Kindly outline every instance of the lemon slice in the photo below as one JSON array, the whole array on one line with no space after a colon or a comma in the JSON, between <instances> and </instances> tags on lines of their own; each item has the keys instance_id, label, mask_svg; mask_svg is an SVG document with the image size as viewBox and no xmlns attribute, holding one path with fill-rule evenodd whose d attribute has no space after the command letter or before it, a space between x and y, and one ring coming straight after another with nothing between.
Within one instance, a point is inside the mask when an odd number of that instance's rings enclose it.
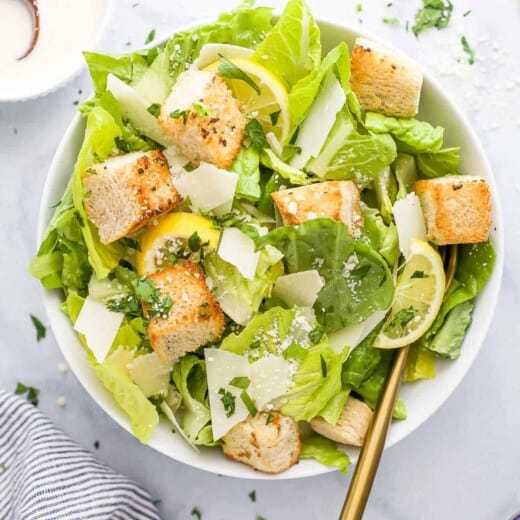
<instances>
[{"instance_id":1,"label":"lemon slice","mask_svg":"<svg viewBox=\"0 0 520 520\"><path fill-rule=\"evenodd\" d=\"M445 287L445 276L443 264L441 257L427 242L417 239L411 239L410 255L398 279L395 294L395 298L388 317L375 341L374 346L380 348L398 348L412 343L419 339L430 327L438 313L442 303Z\"/></svg>"},{"instance_id":2,"label":"lemon slice","mask_svg":"<svg viewBox=\"0 0 520 520\"><path fill-rule=\"evenodd\" d=\"M165 217L155 226L151 226L142 236L140 240L140 250L136 255L136 265L139 275L148 274L170 263L169 256L178 254L182 251L186 251L190 237L197 233L202 244L208 243L206 247L214 250L218 247L220 232L213 228L213 223L210 219L190 213L179 212L170 214Z\"/></svg>"},{"instance_id":3,"label":"lemon slice","mask_svg":"<svg viewBox=\"0 0 520 520\"><path fill-rule=\"evenodd\" d=\"M258 119L265 133L272 132L282 142L286 139L290 128L289 104L287 91L284 85L268 70L262 66L247 59L239 58L230 58L230 61L251 78L260 89L260 95L247 82L237 79L223 78L235 96L241 103L245 112L249 117ZM216 61L203 69L212 72L217 72L221 61Z\"/></svg>"}]
</instances>

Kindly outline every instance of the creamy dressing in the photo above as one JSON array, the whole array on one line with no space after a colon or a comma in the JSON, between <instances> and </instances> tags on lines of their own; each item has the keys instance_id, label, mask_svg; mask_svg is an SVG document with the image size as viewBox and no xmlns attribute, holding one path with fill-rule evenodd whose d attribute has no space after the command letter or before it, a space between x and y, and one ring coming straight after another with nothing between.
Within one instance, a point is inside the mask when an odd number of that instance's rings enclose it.
<instances>
[{"instance_id":1,"label":"creamy dressing","mask_svg":"<svg viewBox=\"0 0 520 520\"><path fill-rule=\"evenodd\" d=\"M82 62L81 52L91 47L93 40L101 25L109 4L108 0L38 0L40 15L40 36L34 49L24 60L18 61L28 48L32 35L32 17L30 9L24 0L0 0L0 99L18 99L44 92L66 80Z\"/></svg>"}]
</instances>

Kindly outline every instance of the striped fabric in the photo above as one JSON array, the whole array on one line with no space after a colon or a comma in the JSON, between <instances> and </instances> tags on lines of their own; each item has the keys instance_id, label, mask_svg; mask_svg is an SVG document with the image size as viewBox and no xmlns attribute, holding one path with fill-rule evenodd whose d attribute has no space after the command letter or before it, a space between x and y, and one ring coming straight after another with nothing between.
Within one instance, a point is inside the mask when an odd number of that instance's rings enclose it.
<instances>
[{"instance_id":1,"label":"striped fabric","mask_svg":"<svg viewBox=\"0 0 520 520\"><path fill-rule=\"evenodd\" d=\"M129 479L116 473L109 467L95 459L91 453L78 445L57 428L36 408L21 398L0 390L0 520L54 520L61 519L74 520L78 519L156 520L161 518L149 495Z\"/></svg>"}]
</instances>

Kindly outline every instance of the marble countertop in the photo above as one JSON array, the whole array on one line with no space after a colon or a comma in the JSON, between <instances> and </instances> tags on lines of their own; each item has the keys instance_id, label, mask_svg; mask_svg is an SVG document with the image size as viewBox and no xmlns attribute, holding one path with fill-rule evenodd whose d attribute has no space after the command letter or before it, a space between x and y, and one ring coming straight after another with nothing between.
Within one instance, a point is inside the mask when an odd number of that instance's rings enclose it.
<instances>
[{"instance_id":1,"label":"marble countertop","mask_svg":"<svg viewBox=\"0 0 520 520\"><path fill-rule=\"evenodd\" d=\"M506 264L501 295L493 323L478 359L451 398L431 419L409 437L385 453L366 514L367 520L507 519L520 510L520 417L518 401L520 394L520 329L517 322L520 308L520 224L518 154L520 127L520 63L515 53L520 47L520 7L515 0L488 2L456 1L451 27L443 31L429 30L417 39L403 27L406 19L410 21L419 2L362 0L308 0L314 14L360 25L380 35L431 68L469 117L481 139L497 179L501 195L506 237ZM0 104L0 158L2 186L0 193L0 227L2 290L0 301L0 387L13 390L18 380L41 389L40 408L73 438L116 469L141 483L159 502L160 511L165 519L190 519L192 507L197 506L205 520L253 519L260 515L267 520L297 519L304 520L336 518L350 478L334 473L306 480L266 482L242 481L205 473L168 459L149 448L141 445L107 416L85 392L72 373L57 370L63 359L51 332L38 344L29 316L32 312L46 322L39 286L27 273L27 266L36 249L36 223L39 201L50 162L58 143L76 108L74 102L83 100L90 91L88 75L83 71L72 83L47 97L22 103ZM208 17L234 5L234 0L115 1L110 29L101 45L107 51L120 52L139 47L153 27L159 33L202 17ZM464 34L476 52L476 63L470 67L459 43ZM384 24L383 17L400 19L401 25ZM65 396L67 405L59 407L58 397ZM255 488L256 503L247 496ZM281 7L282 0L267 2Z\"/></svg>"}]
</instances>

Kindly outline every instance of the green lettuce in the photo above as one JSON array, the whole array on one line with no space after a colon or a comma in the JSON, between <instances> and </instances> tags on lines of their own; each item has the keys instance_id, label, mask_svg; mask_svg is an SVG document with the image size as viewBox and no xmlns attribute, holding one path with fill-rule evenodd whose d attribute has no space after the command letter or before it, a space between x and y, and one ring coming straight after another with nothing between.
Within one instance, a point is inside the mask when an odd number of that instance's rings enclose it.
<instances>
[{"instance_id":1,"label":"green lettuce","mask_svg":"<svg viewBox=\"0 0 520 520\"><path fill-rule=\"evenodd\" d=\"M435 355L423 349L417 344L413 344L410 348L408 356L404 378L404 381L411 382L423 379L431 379L435 378Z\"/></svg>"},{"instance_id":2,"label":"green lettuce","mask_svg":"<svg viewBox=\"0 0 520 520\"><path fill-rule=\"evenodd\" d=\"M300 455L300 459L313 459L327 466L334 467L346 475L350 464L350 460L347 454L339 449L334 442L324 437L317 434L311 436L303 439L303 441Z\"/></svg>"},{"instance_id":3,"label":"green lettuce","mask_svg":"<svg viewBox=\"0 0 520 520\"><path fill-rule=\"evenodd\" d=\"M347 97L347 105L349 110L357 119L361 118L359 104L350 87L349 81L350 77L350 60L348 46L343 42L331 50L323 60L319 67L315 69L295 84L289 94L289 108L291 124L291 135L297 127L301 124L319 92L323 81L328 72L333 71L340 82L344 90Z\"/></svg>"},{"instance_id":4,"label":"green lettuce","mask_svg":"<svg viewBox=\"0 0 520 520\"><path fill-rule=\"evenodd\" d=\"M439 312L431 327L419 342L424 349L430 350L435 337L446 323L448 315L459 305L472 301L484 287L492 273L496 255L492 244L488 241L483 243L458 246L458 264L454 279L445 295ZM469 324L471 309L467 307L459 316L466 324L466 329ZM451 349L451 355L457 356L461 345ZM439 352L443 348L436 347ZM451 331L453 327L448 324ZM460 330L456 336L460 336Z\"/></svg>"},{"instance_id":5,"label":"green lettuce","mask_svg":"<svg viewBox=\"0 0 520 520\"><path fill-rule=\"evenodd\" d=\"M172 376L173 381L182 398L182 414L180 424L186 436L191 443L201 445L213 445L213 437L210 422L211 417L207 392L207 382L205 361L192 354L189 354L182 357L174 366Z\"/></svg>"},{"instance_id":6,"label":"green lettuce","mask_svg":"<svg viewBox=\"0 0 520 520\"><path fill-rule=\"evenodd\" d=\"M444 128L439 126L435 127L426 122L420 121L414 118L396 118L373 112L367 112L364 125L371 132L379 134L385 134L389 133L396 139L399 151L408 152L437 152L441 149L443 141Z\"/></svg>"},{"instance_id":7,"label":"green lettuce","mask_svg":"<svg viewBox=\"0 0 520 520\"><path fill-rule=\"evenodd\" d=\"M398 188L396 179L389 166L387 166L381 170L375 179L374 184L374 188L379 209L382 216L386 222L390 222L393 212L393 204L395 203L397 196Z\"/></svg>"},{"instance_id":8,"label":"green lettuce","mask_svg":"<svg viewBox=\"0 0 520 520\"><path fill-rule=\"evenodd\" d=\"M265 172L261 177L263 181L262 193L260 198L256 205L259 211L273 218L275 218L274 202L271 196L271 193L287 188L289 183L281 175L276 172L271 172L268 177Z\"/></svg>"},{"instance_id":9,"label":"green lettuce","mask_svg":"<svg viewBox=\"0 0 520 520\"><path fill-rule=\"evenodd\" d=\"M281 159L277 157L275 153L270 149L265 149L261 152L260 159L262 164L268 168L279 174L279 176L288 181L294 185L302 185L307 184L312 181L309 176L304 172L288 164Z\"/></svg>"},{"instance_id":10,"label":"green lettuce","mask_svg":"<svg viewBox=\"0 0 520 520\"><path fill-rule=\"evenodd\" d=\"M395 224L390 221L386 224L378 210L365 205L362 209L361 213L363 220L363 225L361 229L361 236L363 240L367 241L371 248L378 252L385 259L388 264L392 267L396 264L400 254L397 231Z\"/></svg>"},{"instance_id":11,"label":"green lettuce","mask_svg":"<svg viewBox=\"0 0 520 520\"><path fill-rule=\"evenodd\" d=\"M459 154L460 148L456 147L454 148L448 148L440 150L437 152L429 152L416 154L416 163L419 173L422 178L435 178L450 174L459 174L461 160Z\"/></svg>"},{"instance_id":12,"label":"green lettuce","mask_svg":"<svg viewBox=\"0 0 520 520\"><path fill-rule=\"evenodd\" d=\"M350 394L350 388L343 388L334 396L333 396L325 406L325 407L320 410L319 415L324 419L330 424L334 425L337 423L345 405Z\"/></svg>"},{"instance_id":13,"label":"green lettuce","mask_svg":"<svg viewBox=\"0 0 520 520\"><path fill-rule=\"evenodd\" d=\"M267 68L282 80L289 90L299 80L317 67L321 60L321 48L319 28L303 0L289 0L281 16L275 26L258 46L251 59Z\"/></svg>"},{"instance_id":14,"label":"green lettuce","mask_svg":"<svg viewBox=\"0 0 520 520\"><path fill-rule=\"evenodd\" d=\"M319 293L314 308L317 319L327 332L333 332L362 321L375 311L385 309L391 304L394 292L394 285L390 271L384 259L363 240L353 238L344 224L327 218L321 218L308 221L298 226L286 226L275 229L259 239L257 245L271 244L283 253L287 273L293 273L312 269L316 269L325 280L325 284Z\"/></svg>"},{"instance_id":15,"label":"green lettuce","mask_svg":"<svg viewBox=\"0 0 520 520\"><path fill-rule=\"evenodd\" d=\"M236 267L222 259L217 253L211 253L205 256L204 261L205 272L213 282L212 288L217 299L224 298L228 305L236 309L236 315L229 316L241 325L247 322L253 314L257 312L264 298L269 297L274 283L279 276L283 274L283 265L280 261L280 253L270 245L261 250L257 267L254 278L251 280L244 278ZM225 311L228 311L227 305L223 305ZM238 319L240 315L244 319Z\"/></svg>"},{"instance_id":16,"label":"green lettuce","mask_svg":"<svg viewBox=\"0 0 520 520\"><path fill-rule=\"evenodd\" d=\"M398 185L397 199L404 199L411 191L413 185L417 179L417 170L414 157L408 154L398 153L397 157L392 165L392 169Z\"/></svg>"},{"instance_id":17,"label":"green lettuce","mask_svg":"<svg viewBox=\"0 0 520 520\"><path fill-rule=\"evenodd\" d=\"M104 361L93 368L96 374L107 390L111 392L119 406L123 409L130 418L132 431L137 438L143 443L147 443L150 439L159 421L159 416L156 409L145 396L141 389L133 382L127 372L126 367L117 361L116 357L113 354Z\"/></svg>"},{"instance_id":18,"label":"green lettuce","mask_svg":"<svg viewBox=\"0 0 520 520\"><path fill-rule=\"evenodd\" d=\"M252 146L248 148L243 147L235 159L230 169L238 175L238 180L235 192L235 197L244 198L253 201L257 201L261 197L260 180L260 163L259 152Z\"/></svg>"}]
</instances>

